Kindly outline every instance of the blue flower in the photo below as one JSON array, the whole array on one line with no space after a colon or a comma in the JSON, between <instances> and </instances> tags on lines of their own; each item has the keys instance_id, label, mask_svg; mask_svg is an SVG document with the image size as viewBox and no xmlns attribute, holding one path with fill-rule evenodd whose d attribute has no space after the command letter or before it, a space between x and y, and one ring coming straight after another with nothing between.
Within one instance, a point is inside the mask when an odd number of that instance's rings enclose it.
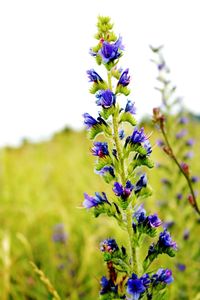
<instances>
[{"instance_id":1,"label":"blue flower","mask_svg":"<svg viewBox=\"0 0 200 300\"><path fill-rule=\"evenodd\" d=\"M64 229L64 225L62 224L56 224L53 231L53 235L52 238L54 242L65 243L67 238L67 235Z\"/></svg>"},{"instance_id":2,"label":"blue flower","mask_svg":"<svg viewBox=\"0 0 200 300\"><path fill-rule=\"evenodd\" d=\"M121 140L125 137L125 133L123 129L122 129L120 130L119 131L119 137Z\"/></svg>"},{"instance_id":3,"label":"blue flower","mask_svg":"<svg viewBox=\"0 0 200 300\"><path fill-rule=\"evenodd\" d=\"M153 227L159 227L162 223L162 221L158 218L157 214L152 214L154 215L150 215L147 217L148 223L150 226L151 227L155 228Z\"/></svg>"},{"instance_id":4,"label":"blue flower","mask_svg":"<svg viewBox=\"0 0 200 300\"><path fill-rule=\"evenodd\" d=\"M118 85L121 85L125 87L126 86L130 83L130 76L128 76L129 69L127 68L121 75L118 82Z\"/></svg>"},{"instance_id":5,"label":"blue flower","mask_svg":"<svg viewBox=\"0 0 200 300\"><path fill-rule=\"evenodd\" d=\"M170 233L166 230L164 230L164 231L160 233L158 244L163 248L173 248L175 250L177 249L177 245L175 241L172 240Z\"/></svg>"},{"instance_id":6,"label":"blue flower","mask_svg":"<svg viewBox=\"0 0 200 300\"><path fill-rule=\"evenodd\" d=\"M106 195L103 191L102 193L102 197L99 192L98 194L96 191L95 196L96 197L90 196L86 193L84 193L84 197L83 206L86 208L91 208L105 203L109 203L107 199Z\"/></svg>"},{"instance_id":7,"label":"blue flower","mask_svg":"<svg viewBox=\"0 0 200 300\"><path fill-rule=\"evenodd\" d=\"M100 295L103 295L111 292L117 294L118 290L118 286L114 284L112 280L110 279L109 281L104 275L101 279L100 283L102 287L101 292L100 290Z\"/></svg>"},{"instance_id":8,"label":"blue flower","mask_svg":"<svg viewBox=\"0 0 200 300\"><path fill-rule=\"evenodd\" d=\"M86 128L89 129L98 124L98 121L92 117L92 116L87 113L85 113L83 114L84 120L84 125L86 125Z\"/></svg>"},{"instance_id":9,"label":"blue flower","mask_svg":"<svg viewBox=\"0 0 200 300\"><path fill-rule=\"evenodd\" d=\"M172 271L168 269L164 269L160 268L157 272L157 273L152 276L153 285L155 286L159 284L159 283L170 284L174 280L172 276Z\"/></svg>"},{"instance_id":10,"label":"blue flower","mask_svg":"<svg viewBox=\"0 0 200 300\"><path fill-rule=\"evenodd\" d=\"M147 154L145 155L149 156L152 152L152 148L150 143L149 140L146 140L143 145L146 150Z\"/></svg>"},{"instance_id":11,"label":"blue flower","mask_svg":"<svg viewBox=\"0 0 200 300\"><path fill-rule=\"evenodd\" d=\"M92 82L96 83L100 82L103 82L103 80L94 69L90 69L92 70L88 70L87 73L88 77L91 83Z\"/></svg>"},{"instance_id":12,"label":"blue flower","mask_svg":"<svg viewBox=\"0 0 200 300\"><path fill-rule=\"evenodd\" d=\"M97 156L101 158L107 156L105 155L109 155L108 146L109 145L105 142L94 142L94 146L91 150L93 155L96 156Z\"/></svg>"},{"instance_id":13,"label":"blue flower","mask_svg":"<svg viewBox=\"0 0 200 300\"><path fill-rule=\"evenodd\" d=\"M138 300L143 293L144 293L146 289L143 282L143 279L139 279L136 274L133 273L131 278L128 279L127 284L127 291L129 294L133 296L132 300Z\"/></svg>"},{"instance_id":14,"label":"blue flower","mask_svg":"<svg viewBox=\"0 0 200 300\"><path fill-rule=\"evenodd\" d=\"M119 39L114 43L112 43L112 44L106 41L103 41L102 46L98 53L102 58L104 63L106 64L113 61L117 59L121 56L121 51L119 51L124 49L124 47L122 45L122 39L120 36Z\"/></svg>"},{"instance_id":15,"label":"blue flower","mask_svg":"<svg viewBox=\"0 0 200 300\"><path fill-rule=\"evenodd\" d=\"M130 195L134 187L129 180L128 182L127 180L126 185L124 188L120 183L116 182L115 181L114 186L113 190L116 196L119 196L123 198L124 199L128 198Z\"/></svg>"},{"instance_id":16,"label":"blue flower","mask_svg":"<svg viewBox=\"0 0 200 300\"><path fill-rule=\"evenodd\" d=\"M140 192L142 188L147 186L147 178L146 174L143 174L137 182L134 189L135 193L136 194Z\"/></svg>"},{"instance_id":17,"label":"blue flower","mask_svg":"<svg viewBox=\"0 0 200 300\"><path fill-rule=\"evenodd\" d=\"M160 147L164 146L164 141L160 139L159 138L156 142L156 144Z\"/></svg>"},{"instance_id":18,"label":"blue flower","mask_svg":"<svg viewBox=\"0 0 200 300\"><path fill-rule=\"evenodd\" d=\"M150 284L151 280L150 279L149 274L145 274L141 276L140 279L145 287L146 288L148 288Z\"/></svg>"},{"instance_id":19,"label":"blue flower","mask_svg":"<svg viewBox=\"0 0 200 300\"><path fill-rule=\"evenodd\" d=\"M97 171L97 169L95 172L100 175L103 176L107 173L108 173L113 177L115 177L114 168L110 166L104 166L101 170Z\"/></svg>"},{"instance_id":20,"label":"blue flower","mask_svg":"<svg viewBox=\"0 0 200 300\"><path fill-rule=\"evenodd\" d=\"M100 244L100 250L103 252L114 252L118 250L119 250L119 248L115 240L116 239L107 239L103 241Z\"/></svg>"},{"instance_id":21,"label":"blue flower","mask_svg":"<svg viewBox=\"0 0 200 300\"><path fill-rule=\"evenodd\" d=\"M182 129L181 131L176 134L176 138L179 139L183 138L187 133L187 129Z\"/></svg>"},{"instance_id":22,"label":"blue flower","mask_svg":"<svg viewBox=\"0 0 200 300\"><path fill-rule=\"evenodd\" d=\"M135 212L134 211L133 218L135 218L139 224L144 222L146 219L146 209L145 211L144 206L142 203Z\"/></svg>"},{"instance_id":23,"label":"blue flower","mask_svg":"<svg viewBox=\"0 0 200 300\"><path fill-rule=\"evenodd\" d=\"M128 100L125 108L125 112L128 112L132 114L136 114L136 110L135 103L134 103L130 100Z\"/></svg>"},{"instance_id":24,"label":"blue flower","mask_svg":"<svg viewBox=\"0 0 200 300\"><path fill-rule=\"evenodd\" d=\"M131 143L135 144L144 142L147 138L144 132L144 128L139 129L141 130L135 129L134 129L133 133L130 139Z\"/></svg>"},{"instance_id":25,"label":"blue flower","mask_svg":"<svg viewBox=\"0 0 200 300\"><path fill-rule=\"evenodd\" d=\"M186 267L186 265L181 263L177 263L176 265L177 269L181 272L185 271Z\"/></svg>"},{"instance_id":26,"label":"blue flower","mask_svg":"<svg viewBox=\"0 0 200 300\"><path fill-rule=\"evenodd\" d=\"M191 178L191 182L194 183L200 182L199 181L199 177L197 176L192 176Z\"/></svg>"},{"instance_id":27,"label":"blue flower","mask_svg":"<svg viewBox=\"0 0 200 300\"><path fill-rule=\"evenodd\" d=\"M190 147L194 145L195 141L195 140L191 138L186 141L186 145Z\"/></svg>"},{"instance_id":28,"label":"blue flower","mask_svg":"<svg viewBox=\"0 0 200 300\"><path fill-rule=\"evenodd\" d=\"M188 121L188 118L183 116L184 117L180 117L179 121L178 119L179 124L184 124L188 123L189 119Z\"/></svg>"},{"instance_id":29,"label":"blue flower","mask_svg":"<svg viewBox=\"0 0 200 300\"><path fill-rule=\"evenodd\" d=\"M116 96L115 95L111 90L107 89L108 90L101 90L96 94L96 98L97 98L96 102L98 106L101 106L105 108L108 108L114 105L115 105L116 100Z\"/></svg>"}]
</instances>

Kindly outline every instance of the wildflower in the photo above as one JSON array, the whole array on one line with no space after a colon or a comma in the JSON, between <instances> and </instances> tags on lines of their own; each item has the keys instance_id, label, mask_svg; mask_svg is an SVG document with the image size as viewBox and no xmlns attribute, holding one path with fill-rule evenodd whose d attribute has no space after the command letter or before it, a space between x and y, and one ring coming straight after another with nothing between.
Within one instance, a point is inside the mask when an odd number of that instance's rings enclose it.
<instances>
[{"instance_id":1,"label":"wildflower","mask_svg":"<svg viewBox=\"0 0 200 300\"><path fill-rule=\"evenodd\" d=\"M96 94L96 98L97 98L96 102L98 106L102 106L104 108L108 108L114 105L115 105L116 100L116 96L115 95L111 90L107 89L108 90L101 90Z\"/></svg>"},{"instance_id":2,"label":"wildflower","mask_svg":"<svg viewBox=\"0 0 200 300\"><path fill-rule=\"evenodd\" d=\"M128 100L125 108L125 112L128 112L132 114L136 114L136 110L135 103L134 103L130 100Z\"/></svg>"},{"instance_id":3,"label":"wildflower","mask_svg":"<svg viewBox=\"0 0 200 300\"><path fill-rule=\"evenodd\" d=\"M127 286L127 292L131 295L132 295L134 300L138 300L143 293L144 293L146 289L142 279L141 278L139 279L136 274L133 273L131 278L128 279Z\"/></svg>"},{"instance_id":4,"label":"wildflower","mask_svg":"<svg viewBox=\"0 0 200 300\"><path fill-rule=\"evenodd\" d=\"M200 182L199 181L199 177L197 176L192 176L191 178L191 182L194 183Z\"/></svg>"},{"instance_id":5,"label":"wildflower","mask_svg":"<svg viewBox=\"0 0 200 300\"><path fill-rule=\"evenodd\" d=\"M114 186L113 190L116 196L120 196L124 199L128 198L132 191L134 187L129 180L128 182L127 180L126 185L124 188L120 183L116 182L115 181Z\"/></svg>"},{"instance_id":6,"label":"wildflower","mask_svg":"<svg viewBox=\"0 0 200 300\"><path fill-rule=\"evenodd\" d=\"M194 139L191 138L186 141L186 146L190 146L189 147L193 146L195 142Z\"/></svg>"},{"instance_id":7,"label":"wildflower","mask_svg":"<svg viewBox=\"0 0 200 300\"><path fill-rule=\"evenodd\" d=\"M95 172L100 175L103 176L107 174L105 173L109 173L114 179L115 175L113 167L109 166L105 166L99 171L96 170Z\"/></svg>"},{"instance_id":8,"label":"wildflower","mask_svg":"<svg viewBox=\"0 0 200 300\"><path fill-rule=\"evenodd\" d=\"M114 284L112 280L110 279L109 281L104 275L101 279L100 283L102 287L101 292L100 290L100 295L103 295L111 292L115 294L117 294L118 288L118 286Z\"/></svg>"},{"instance_id":9,"label":"wildflower","mask_svg":"<svg viewBox=\"0 0 200 300\"><path fill-rule=\"evenodd\" d=\"M140 192L142 188L147 186L147 178L146 174L143 174L137 182L134 189L135 193L136 194Z\"/></svg>"},{"instance_id":10,"label":"wildflower","mask_svg":"<svg viewBox=\"0 0 200 300\"><path fill-rule=\"evenodd\" d=\"M174 280L172 276L172 271L168 269L164 269L160 268L157 272L157 273L152 276L153 287L154 286L155 286L161 283L162 284L170 284Z\"/></svg>"},{"instance_id":11,"label":"wildflower","mask_svg":"<svg viewBox=\"0 0 200 300\"><path fill-rule=\"evenodd\" d=\"M105 142L94 142L94 146L91 150L92 154L95 156L97 156L101 158L107 156L105 155L109 155L108 146L109 145Z\"/></svg>"},{"instance_id":12,"label":"wildflower","mask_svg":"<svg viewBox=\"0 0 200 300\"><path fill-rule=\"evenodd\" d=\"M187 124L189 120L188 119L187 117L183 116L184 117L180 117L179 121L178 119L179 124Z\"/></svg>"},{"instance_id":13,"label":"wildflower","mask_svg":"<svg viewBox=\"0 0 200 300\"><path fill-rule=\"evenodd\" d=\"M143 223L146 218L146 209L145 211L144 206L142 203L138 208L133 215L133 219L134 218L136 219L138 223Z\"/></svg>"},{"instance_id":14,"label":"wildflower","mask_svg":"<svg viewBox=\"0 0 200 300\"><path fill-rule=\"evenodd\" d=\"M92 82L96 83L100 82L103 82L103 80L94 69L89 70L87 71L88 77L91 83Z\"/></svg>"},{"instance_id":15,"label":"wildflower","mask_svg":"<svg viewBox=\"0 0 200 300\"><path fill-rule=\"evenodd\" d=\"M116 239L108 239L104 240L104 241L100 243L100 250L103 252L111 252L111 253L116 251L120 249L119 248L115 240Z\"/></svg>"},{"instance_id":16,"label":"wildflower","mask_svg":"<svg viewBox=\"0 0 200 300\"><path fill-rule=\"evenodd\" d=\"M106 195L103 191L102 193L102 197L99 192L98 194L96 191L95 196L96 197L90 196L86 193L84 193L84 198L83 205L85 208L89 208L97 206L105 203L109 203L107 199Z\"/></svg>"},{"instance_id":17,"label":"wildflower","mask_svg":"<svg viewBox=\"0 0 200 300\"><path fill-rule=\"evenodd\" d=\"M181 272L185 271L186 267L186 265L181 263L177 263L176 265L177 269Z\"/></svg>"},{"instance_id":18,"label":"wildflower","mask_svg":"<svg viewBox=\"0 0 200 300\"><path fill-rule=\"evenodd\" d=\"M84 125L86 125L86 128L89 129L98 124L98 121L92 117L92 116L87 113L85 113L83 114L84 120Z\"/></svg>"},{"instance_id":19,"label":"wildflower","mask_svg":"<svg viewBox=\"0 0 200 300\"><path fill-rule=\"evenodd\" d=\"M148 223L150 226L151 227L159 227L162 223L162 221L158 218L157 214L152 214L154 215L150 215L146 218L148 219Z\"/></svg>"},{"instance_id":20,"label":"wildflower","mask_svg":"<svg viewBox=\"0 0 200 300\"><path fill-rule=\"evenodd\" d=\"M119 137L121 140L125 137L125 133L123 129L122 129L120 130L119 131Z\"/></svg>"},{"instance_id":21,"label":"wildflower","mask_svg":"<svg viewBox=\"0 0 200 300\"><path fill-rule=\"evenodd\" d=\"M164 146L164 141L160 139L159 138L156 142L156 144L160 147Z\"/></svg>"},{"instance_id":22,"label":"wildflower","mask_svg":"<svg viewBox=\"0 0 200 300\"><path fill-rule=\"evenodd\" d=\"M150 143L149 140L146 140L143 145L147 153L146 155L149 156L152 152L152 148Z\"/></svg>"},{"instance_id":23,"label":"wildflower","mask_svg":"<svg viewBox=\"0 0 200 300\"><path fill-rule=\"evenodd\" d=\"M183 194L182 193L178 193L176 196L177 200L181 200L183 198Z\"/></svg>"},{"instance_id":24,"label":"wildflower","mask_svg":"<svg viewBox=\"0 0 200 300\"><path fill-rule=\"evenodd\" d=\"M141 130L135 129L134 130L130 139L131 143L135 144L144 142L147 138L144 132L144 128L139 129Z\"/></svg>"},{"instance_id":25,"label":"wildflower","mask_svg":"<svg viewBox=\"0 0 200 300\"><path fill-rule=\"evenodd\" d=\"M191 159L194 155L193 151L188 151L184 156L183 158L186 159Z\"/></svg>"},{"instance_id":26,"label":"wildflower","mask_svg":"<svg viewBox=\"0 0 200 300\"><path fill-rule=\"evenodd\" d=\"M52 238L54 242L56 242L65 243L67 238L67 235L64 229L64 225L62 224L58 224L56 225L55 226L53 232L53 234Z\"/></svg>"},{"instance_id":27,"label":"wildflower","mask_svg":"<svg viewBox=\"0 0 200 300\"><path fill-rule=\"evenodd\" d=\"M182 129L181 131L176 134L176 139L180 139L184 137L187 133L187 130L186 129Z\"/></svg>"},{"instance_id":28,"label":"wildflower","mask_svg":"<svg viewBox=\"0 0 200 300\"><path fill-rule=\"evenodd\" d=\"M159 239L158 243L160 247L161 245L161 248L173 248L175 250L177 249L177 245L176 242L173 241L170 234L167 230L164 230L164 231L160 233Z\"/></svg>"},{"instance_id":29,"label":"wildflower","mask_svg":"<svg viewBox=\"0 0 200 300\"><path fill-rule=\"evenodd\" d=\"M98 53L102 58L104 63L106 64L110 62L112 62L117 59L121 56L121 51L119 51L124 49L124 47L122 45L122 39L120 36L119 39L114 43L112 43L112 44L106 41L103 41L102 46Z\"/></svg>"},{"instance_id":30,"label":"wildflower","mask_svg":"<svg viewBox=\"0 0 200 300\"><path fill-rule=\"evenodd\" d=\"M129 69L126 69L121 75L117 85L121 85L125 87L126 86L130 83L130 76L128 76Z\"/></svg>"}]
</instances>

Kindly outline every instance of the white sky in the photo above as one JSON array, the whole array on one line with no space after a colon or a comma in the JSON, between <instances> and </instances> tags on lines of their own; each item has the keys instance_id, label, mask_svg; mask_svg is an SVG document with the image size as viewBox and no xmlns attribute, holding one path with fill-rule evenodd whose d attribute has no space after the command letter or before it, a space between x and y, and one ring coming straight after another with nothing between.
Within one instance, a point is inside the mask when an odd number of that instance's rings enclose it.
<instances>
[{"instance_id":1,"label":"white sky","mask_svg":"<svg viewBox=\"0 0 200 300\"><path fill-rule=\"evenodd\" d=\"M13 0L0 0L0 145L17 144L24 136L34 140L46 138L52 133L68 125L74 128L82 128L82 115L85 111L96 116L95 98L88 91L89 85L85 70L95 68L100 74L102 69L96 66L94 60L88 53L89 48L97 43L93 36L96 30L97 15L109 15L114 23L115 32L123 35L123 44L127 47L120 65L125 68L129 67L132 78L131 86L132 93L129 98L136 102L139 117L145 113L151 114L152 108L159 104L159 93L154 90L156 83L155 78L157 74L155 67L150 61L152 54L149 48L149 44L156 46L165 44L164 55L171 70L171 78L178 87L177 94L183 96L186 105L196 112L200 113L200 87L199 82L200 60L200 0L194 0L78 0L69 1L55 0Z\"/></svg>"}]
</instances>

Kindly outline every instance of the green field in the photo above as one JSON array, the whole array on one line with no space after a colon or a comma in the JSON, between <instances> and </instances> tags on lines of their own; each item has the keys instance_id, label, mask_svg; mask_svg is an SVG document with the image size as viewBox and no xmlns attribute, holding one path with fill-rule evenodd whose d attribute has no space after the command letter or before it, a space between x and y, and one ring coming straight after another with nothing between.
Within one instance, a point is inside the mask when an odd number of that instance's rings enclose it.
<instances>
[{"instance_id":1,"label":"green field","mask_svg":"<svg viewBox=\"0 0 200 300\"><path fill-rule=\"evenodd\" d=\"M1 222L0 233L0 300L34 300L53 299L43 283L35 273L30 263L31 260L41 269L49 279L62 299L77 300L77 299L90 300L98 299L99 281L102 275L107 274L99 249L99 243L102 239L113 236L126 244L128 239L123 232L115 232L117 227L114 221L112 223L102 216L96 219L81 207L83 199L83 193L94 194L94 191L106 191L108 195L112 192L110 187L106 185L100 177L93 172L95 159L90 152L91 143L86 136L86 132L76 132L69 130L65 130L61 133L55 134L50 141L34 144L25 141L19 148L4 148L0 150L0 218ZM175 225L171 229L173 239L177 241L179 248L176 258L161 257L162 266L172 268L175 281L169 286L168 299L187 299L196 300L200 299L200 220L185 198L178 204L170 190L164 188L160 183L163 171L156 168L148 172L149 181L154 191L153 195L145 201L145 206L149 212L158 212L162 220L174 221ZM200 127L199 123L191 123L190 128L190 134L196 139L195 150L195 157L191 161L192 166L191 171L196 175L200 175L200 143L198 139ZM61 243L55 242L52 237L57 224L63 224L67 237L65 242ZM158 147L154 147L152 160L170 163L168 158ZM151 141L153 145L158 135L154 129L147 127L146 132L152 132ZM182 181L177 180L174 174L170 174L177 192ZM190 230L189 238L184 241L183 236L185 228ZM177 267L178 263L186 265L185 271L180 271ZM194 189L199 190L199 182Z\"/></svg>"}]
</instances>

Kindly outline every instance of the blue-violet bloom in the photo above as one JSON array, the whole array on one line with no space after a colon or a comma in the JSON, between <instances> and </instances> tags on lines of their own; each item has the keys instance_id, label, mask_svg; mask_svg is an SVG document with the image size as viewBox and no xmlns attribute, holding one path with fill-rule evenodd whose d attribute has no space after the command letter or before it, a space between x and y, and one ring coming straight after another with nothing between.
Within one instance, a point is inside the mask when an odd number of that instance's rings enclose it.
<instances>
[{"instance_id":1,"label":"blue-violet bloom","mask_svg":"<svg viewBox=\"0 0 200 300\"><path fill-rule=\"evenodd\" d=\"M90 69L92 70L88 70L87 73L88 77L91 83L92 82L96 83L100 82L103 82L103 80L99 75L94 69Z\"/></svg>"},{"instance_id":2,"label":"blue-violet bloom","mask_svg":"<svg viewBox=\"0 0 200 300\"><path fill-rule=\"evenodd\" d=\"M112 280L110 279L109 281L104 275L101 279L100 285L101 283L102 288L100 292L101 295L108 294L106 293L112 292L116 294L117 294L118 288L118 286L114 284Z\"/></svg>"},{"instance_id":3,"label":"blue-violet bloom","mask_svg":"<svg viewBox=\"0 0 200 300\"><path fill-rule=\"evenodd\" d=\"M130 83L130 75L128 75L129 69L127 68L121 75L120 77L117 85L121 85L125 87L126 86Z\"/></svg>"},{"instance_id":4,"label":"blue-violet bloom","mask_svg":"<svg viewBox=\"0 0 200 300\"><path fill-rule=\"evenodd\" d=\"M139 129L141 130L135 129L134 130L130 139L131 143L135 144L144 142L147 138L144 132L144 128Z\"/></svg>"},{"instance_id":5,"label":"blue-violet bloom","mask_svg":"<svg viewBox=\"0 0 200 300\"><path fill-rule=\"evenodd\" d=\"M136 110L135 103L134 103L130 100L128 100L125 108L125 112L128 112L132 114L136 114Z\"/></svg>"},{"instance_id":6,"label":"blue-violet bloom","mask_svg":"<svg viewBox=\"0 0 200 300\"><path fill-rule=\"evenodd\" d=\"M117 59L121 56L121 51L119 51L124 49L124 48L122 44L122 39L120 36L119 39L114 43L112 43L112 44L106 41L103 41L102 46L98 53L102 58L103 62L106 64L113 61Z\"/></svg>"},{"instance_id":7,"label":"blue-violet bloom","mask_svg":"<svg viewBox=\"0 0 200 300\"><path fill-rule=\"evenodd\" d=\"M138 300L140 298L141 294L145 292L146 289L143 283L143 280L138 278L136 274L133 273L131 278L128 279L127 284L127 292L131 295L132 295L134 300Z\"/></svg>"},{"instance_id":8,"label":"blue-violet bloom","mask_svg":"<svg viewBox=\"0 0 200 300\"><path fill-rule=\"evenodd\" d=\"M168 269L166 269L160 268L157 272L157 273L152 276L153 285L155 286L156 285L160 283L169 284L174 280L172 276L172 271Z\"/></svg>"},{"instance_id":9,"label":"blue-violet bloom","mask_svg":"<svg viewBox=\"0 0 200 300\"><path fill-rule=\"evenodd\" d=\"M158 242L160 246L165 248L165 247L169 248L168 247L172 248L176 250L177 249L177 245L175 241L172 240L170 233L166 230L164 230L164 231L160 233L159 237L159 241Z\"/></svg>"},{"instance_id":10,"label":"blue-violet bloom","mask_svg":"<svg viewBox=\"0 0 200 300\"><path fill-rule=\"evenodd\" d=\"M150 226L151 227L159 227L162 223L162 221L158 218L157 214L152 214L154 215L150 215L146 218L148 219L148 223Z\"/></svg>"},{"instance_id":11,"label":"blue-violet bloom","mask_svg":"<svg viewBox=\"0 0 200 300\"><path fill-rule=\"evenodd\" d=\"M114 105L115 105L116 100L116 96L115 95L111 90L107 89L108 90L101 90L96 94L96 98L97 98L96 102L98 106L101 106L105 108L108 108Z\"/></svg>"},{"instance_id":12,"label":"blue-violet bloom","mask_svg":"<svg viewBox=\"0 0 200 300\"><path fill-rule=\"evenodd\" d=\"M86 125L86 128L89 129L98 124L98 121L92 117L89 113L85 113L83 114L84 120L84 125Z\"/></svg>"},{"instance_id":13,"label":"blue-violet bloom","mask_svg":"<svg viewBox=\"0 0 200 300\"><path fill-rule=\"evenodd\" d=\"M116 182L115 181L114 186L113 190L116 196L119 196L123 198L124 199L128 198L130 195L134 187L130 181L128 181L127 180L126 185L124 188L120 183Z\"/></svg>"},{"instance_id":14,"label":"blue-violet bloom","mask_svg":"<svg viewBox=\"0 0 200 300\"><path fill-rule=\"evenodd\" d=\"M143 174L137 182L134 189L135 193L136 194L140 192L142 188L147 186L147 178L146 174Z\"/></svg>"},{"instance_id":15,"label":"blue-violet bloom","mask_svg":"<svg viewBox=\"0 0 200 300\"><path fill-rule=\"evenodd\" d=\"M105 155L109 155L108 146L109 145L105 142L94 142L94 146L91 150L92 154L95 156L97 156L101 158L107 156Z\"/></svg>"},{"instance_id":16,"label":"blue-violet bloom","mask_svg":"<svg viewBox=\"0 0 200 300\"><path fill-rule=\"evenodd\" d=\"M109 203L107 199L106 193L102 192L102 196L99 194L101 193L95 192L95 196L90 196L86 193L84 193L84 198L83 205L85 208L89 208L97 206L105 203Z\"/></svg>"},{"instance_id":17,"label":"blue-violet bloom","mask_svg":"<svg viewBox=\"0 0 200 300\"><path fill-rule=\"evenodd\" d=\"M115 240L116 239L110 239L112 238L108 239L107 239L101 242L100 245L100 250L103 252L114 252L118 250L119 250L119 248Z\"/></svg>"}]
</instances>

